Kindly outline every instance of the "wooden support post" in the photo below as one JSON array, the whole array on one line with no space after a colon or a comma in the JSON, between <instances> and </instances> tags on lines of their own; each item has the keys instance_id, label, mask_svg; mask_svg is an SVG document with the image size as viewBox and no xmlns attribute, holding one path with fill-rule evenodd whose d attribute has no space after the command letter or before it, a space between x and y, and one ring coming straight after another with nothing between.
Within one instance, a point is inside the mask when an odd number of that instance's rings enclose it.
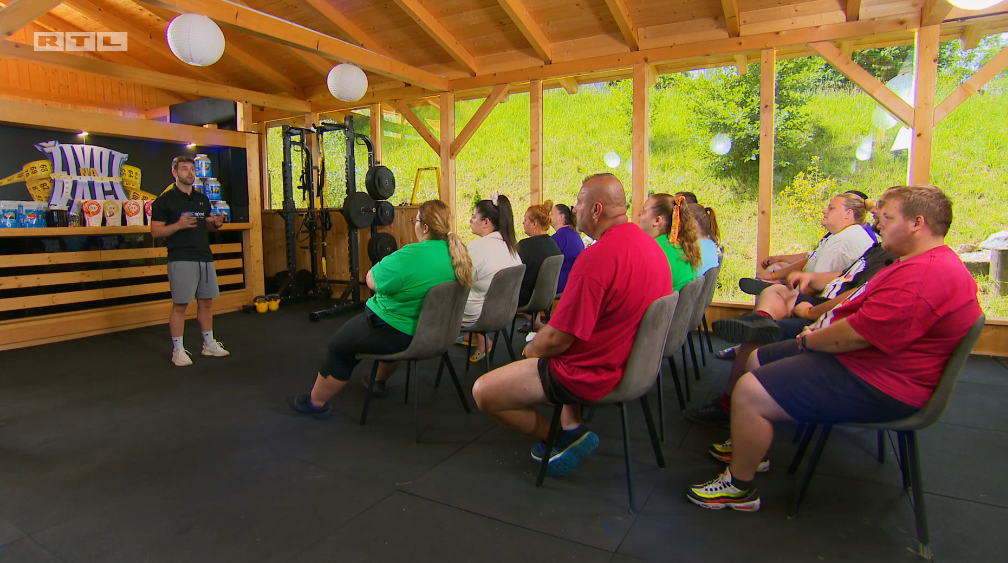
<instances>
[{"instance_id":1,"label":"wooden support post","mask_svg":"<svg viewBox=\"0 0 1008 563\"><path fill-rule=\"evenodd\" d=\"M915 44L915 71L913 137L909 153L908 184L926 184L930 182L931 157L934 120L934 110L937 81L937 63L939 52L939 44L940 24L917 29Z\"/></svg>"},{"instance_id":2,"label":"wooden support post","mask_svg":"<svg viewBox=\"0 0 1008 563\"><path fill-rule=\"evenodd\" d=\"M259 150L259 157L261 172L260 178L261 192L261 205L263 209L270 209L272 204L270 189L270 181L268 155L268 136L269 126L268 122L258 122Z\"/></svg>"},{"instance_id":3,"label":"wooden support post","mask_svg":"<svg viewBox=\"0 0 1008 563\"><path fill-rule=\"evenodd\" d=\"M249 102L236 102L236 106L237 114L236 119L237 123L236 130L243 132L251 132L253 127L252 116L252 104Z\"/></svg>"},{"instance_id":4,"label":"wooden support post","mask_svg":"<svg viewBox=\"0 0 1008 563\"><path fill-rule=\"evenodd\" d=\"M457 230L459 214L456 208L457 203L456 184L456 160L451 151L451 146L455 138L455 105L453 92L443 92L440 96L440 136L441 176L440 197L448 206L453 216L453 220Z\"/></svg>"},{"instance_id":5,"label":"wooden support post","mask_svg":"<svg viewBox=\"0 0 1008 563\"><path fill-rule=\"evenodd\" d=\"M775 49L764 49L761 54L761 84L759 170L758 221L757 228L757 265L770 254L773 205L775 122L775 77L776 53Z\"/></svg>"},{"instance_id":6,"label":"wooden support post","mask_svg":"<svg viewBox=\"0 0 1008 563\"><path fill-rule=\"evenodd\" d=\"M633 102L632 125L632 159L631 182L631 219L637 217L647 198L647 182L649 147L648 121L649 105L648 70L646 64L638 63L633 66Z\"/></svg>"},{"instance_id":7,"label":"wooden support post","mask_svg":"<svg viewBox=\"0 0 1008 563\"><path fill-rule=\"evenodd\" d=\"M537 79L530 81L530 205L540 205L543 201L543 123L544 119L543 106L543 82Z\"/></svg>"},{"instance_id":8,"label":"wooden support post","mask_svg":"<svg viewBox=\"0 0 1008 563\"><path fill-rule=\"evenodd\" d=\"M312 166L316 168L319 164L319 155L322 148L318 146L317 137L313 134L305 133L305 139L311 153ZM304 114L304 121L302 125L306 128L311 127L319 122L319 113L315 112L308 112ZM314 176L316 170L313 170L308 173ZM316 198L316 207L319 201Z\"/></svg>"},{"instance_id":9,"label":"wooden support post","mask_svg":"<svg viewBox=\"0 0 1008 563\"><path fill-rule=\"evenodd\" d=\"M264 284L264 270L262 224L262 215L263 201L260 197L263 181L260 175L260 157L262 153L265 135L247 134L246 153L247 160L249 220L252 229L242 233L242 241L245 287L251 290L253 295L261 295L265 293Z\"/></svg>"},{"instance_id":10,"label":"wooden support post","mask_svg":"<svg viewBox=\"0 0 1008 563\"><path fill-rule=\"evenodd\" d=\"M374 150L374 157L377 162L382 162L383 158L383 115L380 103L370 104L370 135Z\"/></svg>"}]
</instances>

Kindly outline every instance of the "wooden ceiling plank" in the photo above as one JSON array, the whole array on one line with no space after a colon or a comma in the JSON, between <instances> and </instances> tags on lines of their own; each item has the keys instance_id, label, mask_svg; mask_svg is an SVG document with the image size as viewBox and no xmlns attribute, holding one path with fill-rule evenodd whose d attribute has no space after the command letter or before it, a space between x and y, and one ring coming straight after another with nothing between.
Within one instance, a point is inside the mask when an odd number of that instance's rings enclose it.
<instances>
[{"instance_id":1,"label":"wooden ceiling plank","mask_svg":"<svg viewBox=\"0 0 1008 563\"><path fill-rule=\"evenodd\" d=\"M50 12L53 8L62 3L62 0L16 0L0 10L0 34L5 39L41 16Z\"/></svg>"},{"instance_id":2,"label":"wooden ceiling plank","mask_svg":"<svg viewBox=\"0 0 1008 563\"><path fill-rule=\"evenodd\" d=\"M932 25L940 24L951 11L953 7L947 0L926 0L921 11L921 27Z\"/></svg>"},{"instance_id":3,"label":"wooden ceiling plank","mask_svg":"<svg viewBox=\"0 0 1008 563\"><path fill-rule=\"evenodd\" d=\"M498 0L499 4L529 43L538 56L548 63L552 61L552 49L548 40L521 0Z\"/></svg>"},{"instance_id":4,"label":"wooden ceiling plank","mask_svg":"<svg viewBox=\"0 0 1008 563\"><path fill-rule=\"evenodd\" d=\"M914 121L914 109L883 83L861 67L849 57L843 54L839 48L830 41L810 42L809 46L839 71L851 80L873 99L908 126L912 126Z\"/></svg>"},{"instance_id":5,"label":"wooden ceiling plank","mask_svg":"<svg viewBox=\"0 0 1008 563\"><path fill-rule=\"evenodd\" d=\"M306 98L304 89L280 71L265 62L269 58L256 56L238 45L236 41L230 41L227 46L226 53L238 62L263 78L269 83L276 86L300 99Z\"/></svg>"},{"instance_id":6,"label":"wooden ceiling plank","mask_svg":"<svg viewBox=\"0 0 1008 563\"><path fill-rule=\"evenodd\" d=\"M338 61L350 62L366 70L429 89L440 91L447 90L448 80L444 77L411 66L336 38L257 10L223 0L138 0L143 3L161 6L180 13L194 12L203 14L219 23L268 40L318 53Z\"/></svg>"},{"instance_id":7,"label":"wooden ceiling plank","mask_svg":"<svg viewBox=\"0 0 1008 563\"><path fill-rule=\"evenodd\" d=\"M632 50L639 50L640 46L638 30L633 24L629 16L629 12L624 1L625 0L605 0L607 6L618 26L624 39Z\"/></svg>"},{"instance_id":8,"label":"wooden ceiling plank","mask_svg":"<svg viewBox=\"0 0 1008 563\"><path fill-rule=\"evenodd\" d=\"M305 0L310 5L354 42L366 49L384 55L389 56L389 52L373 40L334 6L327 0Z\"/></svg>"},{"instance_id":9,"label":"wooden ceiling plank","mask_svg":"<svg viewBox=\"0 0 1008 563\"><path fill-rule=\"evenodd\" d=\"M862 0L847 0L845 8L846 15L846 19L848 22L852 21L856 21L860 19L860 12Z\"/></svg>"},{"instance_id":10,"label":"wooden ceiling plank","mask_svg":"<svg viewBox=\"0 0 1008 563\"><path fill-rule=\"evenodd\" d=\"M934 114L934 125L938 125L942 119L946 117L993 78L1008 68L1008 48L1003 48L1000 52L944 100L935 107Z\"/></svg>"},{"instance_id":11,"label":"wooden ceiling plank","mask_svg":"<svg viewBox=\"0 0 1008 563\"><path fill-rule=\"evenodd\" d=\"M394 0L409 16L455 60L461 64L471 75L476 75L476 64L473 55L426 9L416 0Z\"/></svg>"},{"instance_id":12,"label":"wooden ceiling plank","mask_svg":"<svg viewBox=\"0 0 1008 563\"><path fill-rule=\"evenodd\" d=\"M450 151L452 157L455 159L497 105L504 99L508 92L510 85L506 84L496 86L487 98L483 102L463 129L451 144Z\"/></svg>"},{"instance_id":13,"label":"wooden ceiling plank","mask_svg":"<svg viewBox=\"0 0 1008 563\"><path fill-rule=\"evenodd\" d=\"M0 57L9 59L76 71L93 73L116 80L128 81L174 92L179 92L238 101L247 101L257 105L302 112L308 111L311 107L309 102L245 89L132 67L65 53L34 51L31 45L6 41L0 43Z\"/></svg>"},{"instance_id":14,"label":"wooden ceiling plank","mask_svg":"<svg viewBox=\"0 0 1008 563\"><path fill-rule=\"evenodd\" d=\"M401 101L393 101L391 104L414 128L417 132L436 153L440 154L440 143L428 127L413 110Z\"/></svg>"}]
</instances>

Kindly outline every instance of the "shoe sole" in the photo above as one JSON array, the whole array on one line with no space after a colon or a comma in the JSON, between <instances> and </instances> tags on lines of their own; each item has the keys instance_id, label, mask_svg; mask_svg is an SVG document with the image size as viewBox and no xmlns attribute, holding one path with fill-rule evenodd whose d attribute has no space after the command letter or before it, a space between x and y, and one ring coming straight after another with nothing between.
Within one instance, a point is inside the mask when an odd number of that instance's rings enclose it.
<instances>
[{"instance_id":1,"label":"shoe sole","mask_svg":"<svg viewBox=\"0 0 1008 563\"><path fill-rule=\"evenodd\" d=\"M556 455L551 457L548 464L547 475L554 477L562 476L568 473L574 469L583 457L593 452L599 446L599 437L593 432L589 431L562 451Z\"/></svg>"},{"instance_id":2,"label":"shoe sole","mask_svg":"<svg viewBox=\"0 0 1008 563\"><path fill-rule=\"evenodd\" d=\"M763 290L770 286L776 284L753 278L744 278L739 281L739 287L741 291L747 294L758 296Z\"/></svg>"},{"instance_id":3,"label":"shoe sole","mask_svg":"<svg viewBox=\"0 0 1008 563\"><path fill-rule=\"evenodd\" d=\"M731 464L731 455L726 456L722 454L720 454L713 450L708 450L708 453L717 460L729 465ZM761 461L757 468L756 472L763 473L770 471L770 462L768 459Z\"/></svg>"},{"instance_id":4,"label":"shoe sole","mask_svg":"<svg viewBox=\"0 0 1008 563\"><path fill-rule=\"evenodd\" d=\"M761 502L758 496L755 500L746 502L739 502L728 500L711 502L698 499L687 493L687 498L696 505L711 510L722 510L726 508L730 508L737 511L746 512L754 512L759 510L761 506Z\"/></svg>"},{"instance_id":5,"label":"shoe sole","mask_svg":"<svg viewBox=\"0 0 1008 563\"><path fill-rule=\"evenodd\" d=\"M753 343L773 343L779 341L783 331L779 326L774 325L754 328L746 325L733 319L723 319L714 322L716 326L712 326L712 331L719 337L729 342L742 343L750 342Z\"/></svg>"},{"instance_id":6,"label":"shoe sole","mask_svg":"<svg viewBox=\"0 0 1008 563\"><path fill-rule=\"evenodd\" d=\"M225 353L223 354L219 354L211 352L208 353L207 351L203 350L200 354L207 357L225 357L230 355L230 352Z\"/></svg>"},{"instance_id":7,"label":"shoe sole","mask_svg":"<svg viewBox=\"0 0 1008 563\"><path fill-rule=\"evenodd\" d=\"M175 365L177 367L187 367L192 365L192 364L191 360L189 363L177 363L174 361L172 361L173 365Z\"/></svg>"}]
</instances>

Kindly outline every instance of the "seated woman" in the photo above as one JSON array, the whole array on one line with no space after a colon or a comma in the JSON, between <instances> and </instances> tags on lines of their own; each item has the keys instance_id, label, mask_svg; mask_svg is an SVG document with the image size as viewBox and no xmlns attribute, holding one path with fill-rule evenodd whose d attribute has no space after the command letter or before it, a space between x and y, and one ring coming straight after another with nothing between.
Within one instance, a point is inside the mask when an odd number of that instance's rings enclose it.
<instances>
[{"instance_id":1,"label":"seated woman","mask_svg":"<svg viewBox=\"0 0 1008 563\"><path fill-rule=\"evenodd\" d=\"M553 204L548 200L541 205L531 205L524 215L523 228L527 238L521 240L518 244L519 255L526 268L521 285L518 303L520 307L528 303L534 290L542 263L548 257L562 255L559 246L548 234L550 223L550 214Z\"/></svg>"},{"instance_id":2,"label":"seated woman","mask_svg":"<svg viewBox=\"0 0 1008 563\"><path fill-rule=\"evenodd\" d=\"M367 285L375 293L366 303L364 311L343 324L330 339L326 357L320 368L313 388L310 393L287 398L289 406L298 413L318 417L329 416L331 412L328 402L344 387L358 361L355 356L360 353L389 354L403 351L408 347L417 329L417 324L426 294L435 285L455 281L467 286L472 283L472 262L465 246L457 235L451 233L451 214L446 204L440 201L428 201L421 205L414 220L414 232L419 242L404 246L375 265L366 276Z\"/></svg>"},{"instance_id":3,"label":"seated woman","mask_svg":"<svg viewBox=\"0 0 1008 563\"><path fill-rule=\"evenodd\" d=\"M473 264L472 286L463 316L462 330L474 326L481 314L485 298L491 282L496 273L503 269L521 264L515 233L512 208L507 196L495 194L488 200L480 200L475 204L471 220L471 229L479 238L469 243L468 248ZM492 342L487 342L479 334L475 336L476 349L470 359L471 363L481 361L492 346ZM465 344L464 337L460 337L458 343Z\"/></svg>"},{"instance_id":4,"label":"seated woman","mask_svg":"<svg viewBox=\"0 0 1008 563\"><path fill-rule=\"evenodd\" d=\"M556 232L551 236L564 256L564 262L561 271L557 289L558 294L562 293L565 287L569 273L576 259L585 248L584 242L577 231L575 218L571 208L564 204L555 204L551 214L551 223Z\"/></svg>"},{"instance_id":5,"label":"seated woman","mask_svg":"<svg viewBox=\"0 0 1008 563\"><path fill-rule=\"evenodd\" d=\"M672 272L673 290L678 291L688 283L697 278L697 271L701 261L701 250L698 242L699 230L697 223L688 209L683 196L674 197L668 194L653 194L646 202L639 214L639 226L651 236L655 238L668 258Z\"/></svg>"},{"instance_id":6,"label":"seated woman","mask_svg":"<svg viewBox=\"0 0 1008 563\"><path fill-rule=\"evenodd\" d=\"M687 206L699 226L699 236L698 241L701 251L701 264L697 272L698 276L704 275L707 271L716 267L720 264L721 257L720 240L720 233L714 209L693 202Z\"/></svg>"}]
</instances>

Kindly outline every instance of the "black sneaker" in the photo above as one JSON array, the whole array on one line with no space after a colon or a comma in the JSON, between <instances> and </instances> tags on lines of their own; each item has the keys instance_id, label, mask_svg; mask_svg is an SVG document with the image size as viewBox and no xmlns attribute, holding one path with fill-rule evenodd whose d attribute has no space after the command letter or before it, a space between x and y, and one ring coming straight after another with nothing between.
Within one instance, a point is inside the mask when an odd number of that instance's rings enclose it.
<instances>
[{"instance_id":1,"label":"black sneaker","mask_svg":"<svg viewBox=\"0 0 1008 563\"><path fill-rule=\"evenodd\" d=\"M756 313L752 313L729 319L716 320L711 326L711 330L719 337L729 342L740 343L750 342L755 343L771 343L780 341L785 333L773 318Z\"/></svg>"},{"instance_id":2,"label":"black sneaker","mask_svg":"<svg viewBox=\"0 0 1008 563\"><path fill-rule=\"evenodd\" d=\"M328 403L322 407L315 407L311 402L309 395L303 394L295 397L291 396L287 398L287 402L291 409L298 413L319 418L329 417L332 411Z\"/></svg>"},{"instance_id":3,"label":"black sneaker","mask_svg":"<svg viewBox=\"0 0 1008 563\"><path fill-rule=\"evenodd\" d=\"M723 427L728 426L730 419L730 414L723 409L720 402L720 396L709 401L699 408L690 408L685 411L685 417L691 422L701 425Z\"/></svg>"},{"instance_id":4,"label":"black sneaker","mask_svg":"<svg viewBox=\"0 0 1008 563\"><path fill-rule=\"evenodd\" d=\"M390 392L386 389L386 381L378 381L376 380L371 393L371 398L383 398L389 396ZM367 378L362 378L361 382L364 388L368 389L369 379Z\"/></svg>"},{"instance_id":5,"label":"black sneaker","mask_svg":"<svg viewBox=\"0 0 1008 563\"><path fill-rule=\"evenodd\" d=\"M768 287L775 284L755 278L741 278L738 284L741 291L748 294L757 296Z\"/></svg>"}]
</instances>

